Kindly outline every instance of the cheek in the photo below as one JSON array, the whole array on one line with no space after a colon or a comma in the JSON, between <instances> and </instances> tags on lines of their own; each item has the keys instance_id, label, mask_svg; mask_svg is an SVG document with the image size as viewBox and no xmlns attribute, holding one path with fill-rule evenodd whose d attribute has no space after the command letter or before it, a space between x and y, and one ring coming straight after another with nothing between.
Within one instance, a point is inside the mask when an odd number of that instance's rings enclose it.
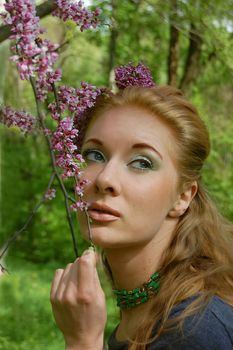
<instances>
[{"instance_id":1,"label":"cheek","mask_svg":"<svg viewBox=\"0 0 233 350\"><path fill-rule=\"evenodd\" d=\"M91 172L90 169L86 169L82 171L82 174L79 179L81 181L86 180L88 181L87 184L85 184L83 191L83 199L84 201L88 201L88 195L93 189L93 185L95 177L95 176L92 170Z\"/></svg>"},{"instance_id":2,"label":"cheek","mask_svg":"<svg viewBox=\"0 0 233 350\"><path fill-rule=\"evenodd\" d=\"M147 215L152 216L157 214L155 213L161 213L161 215L166 215L172 206L174 202L175 198L175 183L171 182L171 180L166 179L166 177L162 178L160 178L151 180L147 182L146 186L142 186L139 182L136 187L132 189L128 194L128 199L131 195L131 202L135 204L132 207L133 211L142 212L145 216Z\"/></svg>"},{"instance_id":3,"label":"cheek","mask_svg":"<svg viewBox=\"0 0 233 350\"><path fill-rule=\"evenodd\" d=\"M89 190L95 182L98 175L101 170L101 166L96 165L92 164L87 167L82 171L82 176L81 174L80 180L88 180L89 183L84 187L86 188L84 189Z\"/></svg>"}]
</instances>

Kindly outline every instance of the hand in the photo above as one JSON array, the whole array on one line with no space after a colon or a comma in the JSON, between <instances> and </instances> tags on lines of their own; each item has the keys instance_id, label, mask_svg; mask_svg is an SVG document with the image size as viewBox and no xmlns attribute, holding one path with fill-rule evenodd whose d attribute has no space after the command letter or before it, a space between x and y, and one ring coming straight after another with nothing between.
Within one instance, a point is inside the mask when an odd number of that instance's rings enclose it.
<instances>
[{"instance_id":1,"label":"hand","mask_svg":"<svg viewBox=\"0 0 233 350\"><path fill-rule=\"evenodd\" d=\"M103 349L103 344L104 330L107 319L105 296L100 284L96 268L97 260L97 256L94 251L88 250L72 264L68 264L65 270L61 269L56 270L52 284L51 291L51 301L54 317L57 324L64 336L67 350L86 350Z\"/></svg>"}]
</instances>

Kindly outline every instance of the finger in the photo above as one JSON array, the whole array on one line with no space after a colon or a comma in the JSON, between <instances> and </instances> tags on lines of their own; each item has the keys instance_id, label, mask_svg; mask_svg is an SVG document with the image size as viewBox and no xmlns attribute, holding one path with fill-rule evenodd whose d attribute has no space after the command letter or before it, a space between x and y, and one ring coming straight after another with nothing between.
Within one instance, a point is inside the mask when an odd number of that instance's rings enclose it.
<instances>
[{"instance_id":1,"label":"finger","mask_svg":"<svg viewBox=\"0 0 233 350\"><path fill-rule=\"evenodd\" d=\"M50 300L53 301L55 300L56 293L58 288L58 286L60 282L60 280L64 271L63 269L57 269L54 274L54 275L51 287L50 296Z\"/></svg>"},{"instance_id":2,"label":"finger","mask_svg":"<svg viewBox=\"0 0 233 350\"><path fill-rule=\"evenodd\" d=\"M58 301L62 301L64 292L66 288L67 285L69 285L69 280L71 277L71 272L70 272L72 268L73 264L71 263L69 264L68 264L63 272L63 273L60 279L59 284L57 288L56 294L56 298Z\"/></svg>"},{"instance_id":3,"label":"finger","mask_svg":"<svg viewBox=\"0 0 233 350\"><path fill-rule=\"evenodd\" d=\"M78 283L79 259L81 258L77 258L75 262L70 267L68 275L65 277L64 275L64 278L66 278L65 282L63 286L63 295L62 297L64 302L68 305L68 304L72 305L76 305L78 290Z\"/></svg>"},{"instance_id":4,"label":"finger","mask_svg":"<svg viewBox=\"0 0 233 350\"><path fill-rule=\"evenodd\" d=\"M90 250L86 250L83 254L79 260L78 272L77 277L78 291L78 295L79 299L84 301L85 302L89 302L91 298L92 300L94 293L95 295L95 283L96 265L97 261L95 252Z\"/></svg>"},{"instance_id":5,"label":"finger","mask_svg":"<svg viewBox=\"0 0 233 350\"><path fill-rule=\"evenodd\" d=\"M100 285L100 281L97 269L95 269L94 280L96 285L99 286Z\"/></svg>"}]
</instances>

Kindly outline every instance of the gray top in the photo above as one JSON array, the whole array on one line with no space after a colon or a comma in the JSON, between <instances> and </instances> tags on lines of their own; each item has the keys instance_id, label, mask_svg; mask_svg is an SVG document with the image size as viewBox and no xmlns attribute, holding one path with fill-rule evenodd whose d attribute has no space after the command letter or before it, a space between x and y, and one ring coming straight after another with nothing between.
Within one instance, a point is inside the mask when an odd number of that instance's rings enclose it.
<instances>
[{"instance_id":1,"label":"gray top","mask_svg":"<svg viewBox=\"0 0 233 350\"><path fill-rule=\"evenodd\" d=\"M160 338L156 340L146 347L149 350L224 350L233 350L233 307L226 303L218 297L214 296L210 301L204 311L200 314L187 317L185 320L183 328L183 336L177 331L172 331L168 333L162 334ZM115 336L117 327L111 335L108 342L109 350L128 350L128 342L117 341ZM181 303L174 307L171 313L171 317L176 316L184 310L190 303L194 299L192 298Z\"/></svg>"}]
</instances>

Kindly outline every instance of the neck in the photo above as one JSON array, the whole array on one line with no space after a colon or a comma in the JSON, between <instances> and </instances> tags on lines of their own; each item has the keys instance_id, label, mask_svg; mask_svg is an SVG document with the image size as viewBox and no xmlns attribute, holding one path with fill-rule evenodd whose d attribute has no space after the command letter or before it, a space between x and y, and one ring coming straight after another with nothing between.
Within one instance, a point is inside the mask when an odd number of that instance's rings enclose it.
<instances>
[{"instance_id":1,"label":"neck","mask_svg":"<svg viewBox=\"0 0 233 350\"><path fill-rule=\"evenodd\" d=\"M146 244L121 248L105 249L105 254L111 269L115 289L122 289L131 290L140 286L149 280L150 276L160 268L162 261L162 257L170 242L175 228L177 224L178 220L171 220L166 226L162 228L154 238ZM131 309L121 309L121 319L116 336L118 340L126 340L128 336L134 338L135 332L141 322L147 318L153 298L152 298L145 303Z\"/></svg>"},{"instance_id":2,"label":"neck","mask_svg":"<svg viewBox=\"0 0 233 350\"><path fill-rule=\"evenodd\" d=\"M166 230L163 229L148 242L131 246L115 248L105 248L105 254L111 269L113 277L115 288L131 290L141 285L148 280L153 273L158 270L161 264L162 255L168 246L170 242L176 223L173 222L172 225L166 226Z\"/></svg>"},{"instance_id":3,"label":"neck","mask_svg":"<svg viewBox=\"0 0 233 350\"><path fill-rule=\"evenodd\" d=\"M138 245L127 247L122 247L110 249L111 248L105 249L106 257L110 266L113 277L114 287L116 289L125 289L129 291L133 289L141 286L149 280L152 274L159 270L161 264L162 256L168 245L169 245L174 227L176 223L173 222L173 225L166 225L166 230L162 230L150 241L143 245ZM148 301L146 304L138 306L132 309L126 309L122 310L122 318L125 315L132 315L142 311L142 308L147 308Z\"/></svg>"},{"instance_id":4,"label":"neck","mask_svg":"<svg viewBox=\"0 0 233 350\"><path fill-rule=\"evenodd\" d=\"M156 256L152 256L151 254L148 254L151 249L148 245L141 247L136 247L116 249L107 249L105 253L113 275L114 287L117 289L122 289L131 290L139 286L148 280L151 275L155 272L159 264L160 258L160 254L156 254Z\"/></svg>"}]
</instances>

